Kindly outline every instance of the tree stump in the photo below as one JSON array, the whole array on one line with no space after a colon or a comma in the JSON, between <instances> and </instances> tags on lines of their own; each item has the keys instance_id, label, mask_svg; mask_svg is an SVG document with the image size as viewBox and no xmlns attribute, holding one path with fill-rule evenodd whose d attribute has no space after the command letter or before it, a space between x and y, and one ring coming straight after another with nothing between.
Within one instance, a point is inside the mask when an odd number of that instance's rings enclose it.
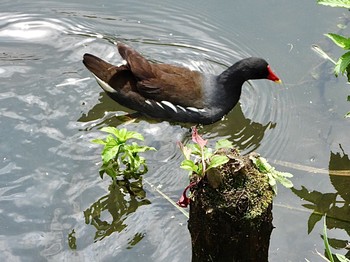
<instances>
[{"instance_id":1,"label":"tree stump","mask_svg":"<svg viewBox=\"0 0 350 262\"><path fill-rule=\"evenodd\" d=\"M220 152L229 156L230 161L218 169L209 170L206 175L191 191L190 214L188 227L191 235L192 247L192 262L198 262L213 261L217 262L238 261L268 261L268 252L270 236L273 228L272 223L272 203L274 194L269 184L267 176L258 171L248 156L240 156L237 150Z\"/></svg>"}]
</instances>

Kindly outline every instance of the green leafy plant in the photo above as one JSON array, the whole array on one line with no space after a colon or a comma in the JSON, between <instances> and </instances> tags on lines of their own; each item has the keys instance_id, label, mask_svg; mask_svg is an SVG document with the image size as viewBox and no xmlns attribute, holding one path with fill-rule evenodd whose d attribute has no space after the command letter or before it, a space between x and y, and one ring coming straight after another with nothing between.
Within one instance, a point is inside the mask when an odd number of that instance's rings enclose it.
<instances>
[{"instance_id":1,"label":"green leafy plant","mask_svg":"<svg viewBox=\"0 0 350 262\"><path fill-rule=\"evenodd\" d=\"M250 158L259 171L267 175L269 180L269 183L273 190L276 195L277 193L277 182L281 183L281 184L287 188L291 188L293 187L293 183L287 178L289 178L293 177L293 175L289 173L285 172L280 172L270 165L265 158L261 157L260 156L256 157L251 156Z\"/></svg>"},{"instance_id":2,"label":"green leafy plant","mask_svg":"<svg viewBox=\"0 0 350 262\"><path fill-rule=\"evenodd\" d=\"M220 154L220 149L232 149L234 145L230 141L223 139L216 142L215 149L209 148L207 146L207 140L204 140L198 133L197 129L194 127L192 130L192 140L194 143L187 144L185 147L182 143L179 143L180 148L183 153L185 158L182 162L180 167L189 171L190 177L193 178L191 183L187 186L177 204L182 207L187 207L190 201L190 200L187 196L187 191L198 183L205 175L207 171L213 168L219 167L230 161L227 156ZM270 165L265 158L258 156L256 157L250 156L250 158L258 170L262 173L266 174L269 180L269 183L276 195L277 193L277 182L288 188L293 188L293 183L288 179L294 176L289 173L276 171L275 168Z\"/></svg>"},{"instance_id":3,"label":"green leafy plant","mask_svg":"<svg viewBox=\"0 0 350 262\"><path fill-rule=\"evenodd\" d=\"M336 76L345 74L346 73L349 80L350 74L349 76L350 70L350 51L348 51L339 58L335 65L334 72ZM324 35L331 39L334 43L345 50L350 50L350 39L340 35L332 33L329 33Z\"/></svg>"},{"instance_id":4,"label":"green leafy plant","mask_svg":"<svg viewBox=\"0 0 350 262\"><path fill-rule=\"evenodd\" d=\"M331 39L334 43L343 49L347 51L347 52L342 55L335 64L334 72L336 76L346 74L348 79L348 82L350 82L350 50L350 38L345 37L337 34L331 33L329 33L324 35ZM344 8L349 9L350 7L350 0L317 0L317 3L323 5L327 6ZM348 112L345 116L346 118L350 117L350 112ZM349 96L348 97L348 101L350 101Z\"/></svg>"},{"instance_id":5,"label":"green leafy plant","mask_svg":"<svg viewBox=\"0 0 350 262\"><path fill-rule=\"evenodd\" d=\"M122 176L126 179L134 178L137 179L142 175L148 171L145 159L138 154L150 150L155 150L155 148L146 146L141 146L134 142L130 143L129 140L134 139L143 141L144 139L142 135L136 132L130 131L124 128L120 129L112 127L104 127L100 130L109 134L105 140L101 139L95 139L91 141L94 143L104 145L101 155L103 164L100 169L100 175L102 179L105 173L115 180L118 176Z\"/></svg>"},{"instance_id":6,"label":"green leafy plant","mask_svg":"<svg viewBox=\"0 0 350 262\"><path fill-rule=\"evenodd\" d=\"M190 175L195 175L200 178L204 177L205 173L209 170L221 166L229 161L228 157L223 155L217 154L218 150L225 148L234 148L231 142L225 139L219 140L215 146L215 151L211 148L206 147L207 141L202 138L198 133L196 128L193 128L192 133L192 141L195 143L187 144L185 147L183 144L179 143L180 148L185 156L185 160L183 160L180 167L186 170L190 171ZM201 161L196 161L199 159Z\"/></svg>"},{"instance_id":7,"label":"green leafy plant","mask_svg":"<svg viewBox=\"0 0 350 262\"><path fill-rule=\"evenodd\" d=\"M192 127L192 141L195 143L190 143L186 145L186 146L179 142L179 146L185 157L180 166L182 168L189 171L190 178L194 178L192 182L185 188L181 197L177 203L181 207L187 207L190 201L190 200L187 196L187 190L196 185L199 180L203 178L208 170L221 166L229 161L228 157L223 155L219 154L220 149L233 149L233 144L229 141L225 139L222 139L216 142L215 149L209 148L207 146L207 140L205 140L199 135L196 127Z\"/></svg>"}]
</instances>

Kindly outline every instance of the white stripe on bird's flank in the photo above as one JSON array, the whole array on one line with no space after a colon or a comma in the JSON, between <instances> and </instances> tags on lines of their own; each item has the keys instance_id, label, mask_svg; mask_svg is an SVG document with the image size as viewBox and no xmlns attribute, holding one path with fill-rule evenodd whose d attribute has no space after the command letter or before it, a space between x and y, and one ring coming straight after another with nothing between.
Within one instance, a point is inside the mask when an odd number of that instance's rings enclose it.
<instances>
[{"instance_id":1,"label":"white stripe on bird's flank","mask_svg":"<svg viewBox=\"0 0 350 262\"><path fill-rule=\"evenodd\" d=\"M164 108L161 103L157 102L155 103L164 110Z\"/></svg>"},{"instance_id":2,"label":"white stripe on bird's flank","mask_svg":"<svg viewBox=\"0 0 350 262\"><path fill-rule=\"evenodd\" d=\"M190 111L198 113L201 112L206 112L206 110L204 109L200 109L192 107L186 107L186 109L190 110Z\"/></svg>"},{"instance_id":3,"label":"white stripe on bird's flank","mask_svg":"<svg viewBox=\"0 0 350 262\"><path fill-rule=\"evenodd\" d=\"M167 101L163 101L165 100L161 101L161 103L167 106L172 109L175 113L177 113L177 109L176 108L171 102Z\"/></svg>"},{"instance_id":4,"label":"white stripe on bird's flank","mask_svg":"<svg viewBox=\"0 0 350 262\"><path fill-rule=\"evenodd\" d=\"M145 103L147 103L149 105L153 106L153 104L151 103L152 102L147 99L145 101Z\"/></svg>"},{"instance_id":5,"label":"white stripe on bird's flank","mask_svg":"<svg viewBox=\"0 0 350 262\"><path fill-rule=\"evenodd\" d=\"M179 105L176 105L178 108L185 112L187 112L186 109Z\"/></svg>"}]
</instances>

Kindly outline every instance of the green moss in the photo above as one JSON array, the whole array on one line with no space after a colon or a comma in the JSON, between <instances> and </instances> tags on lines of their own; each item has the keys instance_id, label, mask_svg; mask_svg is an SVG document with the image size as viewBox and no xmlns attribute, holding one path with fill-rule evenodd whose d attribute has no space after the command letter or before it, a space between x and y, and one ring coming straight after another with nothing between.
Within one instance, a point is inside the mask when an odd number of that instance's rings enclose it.
<instances>
[{"instance_id":1,"label":"green moss","mask_svg":"<svg viewBox=\"0 0 350 262\"><path fill-rule=\"evenodd\" d=\"M203 180L197 186L192 193L193 199L195 201L199 200L203 208L208 212L217 212L224 213L236 220L252 220L257 219L265 213L272 204L274 194L269 184L268 178L265 174L261 173L257 170L248 156L240 156L236 149L231 151L223 151L219 154L224 154L228 156L230 160L225 164L213 172L209 172ZM210 176L222 176L219 178L211 179ZM220 181L219 185L211 183L214 181Z\"/></svg>"}]
</instances>

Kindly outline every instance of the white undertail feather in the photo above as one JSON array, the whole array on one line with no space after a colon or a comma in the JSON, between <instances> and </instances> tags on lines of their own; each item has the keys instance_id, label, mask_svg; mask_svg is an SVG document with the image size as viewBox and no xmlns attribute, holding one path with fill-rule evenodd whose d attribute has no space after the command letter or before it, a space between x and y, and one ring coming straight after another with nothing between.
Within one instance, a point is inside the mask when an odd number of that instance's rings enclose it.
<instances>
[{"instance_id":1,"label":"white undertail feather","mask_svg":"<svg viewBox=\"0 0 350 262\"><path fill-rule=\"evenodd\" d=\"M104 90L107 92L112 93L117 93L117 91L110 86L110 85L99 78L94 74L93 75L96 79L98 83L102 88Z\"/></svg>"}]
</instances>

